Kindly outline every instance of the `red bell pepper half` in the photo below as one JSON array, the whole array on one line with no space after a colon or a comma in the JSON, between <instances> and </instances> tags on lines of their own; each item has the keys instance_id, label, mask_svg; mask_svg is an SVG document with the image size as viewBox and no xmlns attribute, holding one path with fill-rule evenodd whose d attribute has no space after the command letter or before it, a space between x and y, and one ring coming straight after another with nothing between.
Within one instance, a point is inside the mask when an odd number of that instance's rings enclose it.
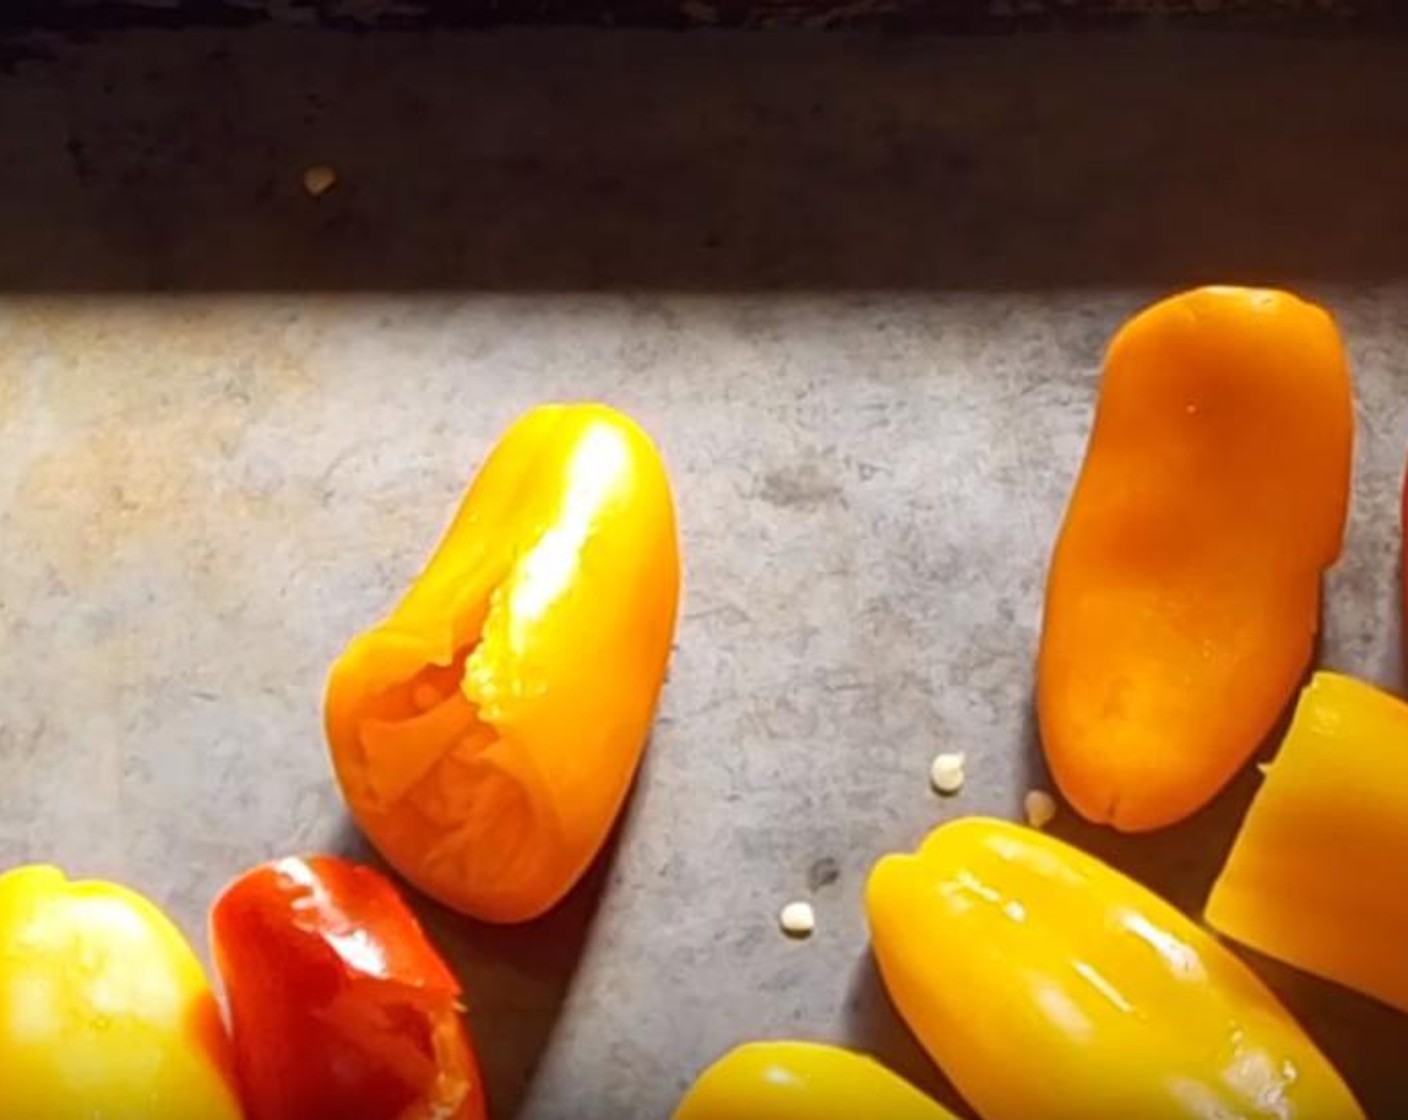
<instances>
[{"instance_id":1,"label":"red bell pepper half","mask_svg":"<svg viewBox=\"0 0 1408 1120\"><path fill-rule=\"evenodd\" d=\"M254 868L233 882L216 902L212 915L213 952L229 1005L237 1072L249 1120L485 1120L486 1108L477 1059L462 1016L459 984L396 889L376 870L334 857L286 858Z\"/></svg>"}]
</instances>

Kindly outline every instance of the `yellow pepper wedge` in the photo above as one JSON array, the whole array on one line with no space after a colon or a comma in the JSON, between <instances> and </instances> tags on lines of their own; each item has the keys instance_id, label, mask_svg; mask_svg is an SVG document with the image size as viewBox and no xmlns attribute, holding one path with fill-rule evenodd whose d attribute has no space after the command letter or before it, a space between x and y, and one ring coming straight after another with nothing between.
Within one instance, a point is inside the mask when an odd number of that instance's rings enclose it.
<instances>
[{"instance_id":1,"label":"yellow pepper wedge","mask_svg":"<svg viewBox=\"0 0 1408 1120\"><path fill-rule=\"evenodd\" d=\"M735 1048L703 1071L680 1103L671 1120L874 1120L956 1120L953 1114L869 1057L836 1046L798 1041L753 1042Z\"/></svg>"},{"instance_id":2,"label":"yellow pepper wedge","mask_svg":"<svg viewBox=\"0 0 1408 1120\"><path fill-rule=\"evenodd\" d=\"M602 405L578 404L533 409L510 428L484 463L434 556L387 620L353 640L331 669L325 708L326 729L337 776L354 818L387 861L410 882L448 906L486 921L509 922L533 919L554 905L577 881L605 840L639 763L667 665L676 621L680 566L673 501L663 463L649 438L627 417Z\"/></svg>"},{"instance_id":3,"label":"yellow pepper wedge","mask_svg":"<svg viewBox=\"0 0 1408 1120\"><path fill-rule=\"evenodd\" d=\"M1287 1120L1362 1120L1362 1112L1335 1070L1252 971L1203 929L1143 887L1093 858L1048 835L1007 822L972 817L938 827L915 854L885 856L867 882L867 907L880 974L903 1017L928 1052L985 1120L1064 1120L1071 1117L1136 1117L1140 1120L1204 1120L1211 1116Z\"/></svg>"},{"instance_id":4,"label":"yellow pepper wedge","mask_svg":"<svg viewBox=\"0 0 1408 1120\"><path fill-rule=\"evenodd\" d=\"M1289 730L1244 821L1208 903L1205 917L1214 928L1267 954L1358 990L1408 1013L1408 704L1361 681L1322 671L1303 689Z\"/></svg>"},{"instance_id":5,"label":"yellow pepper wedge","mask_svg":"<svg viewBox=\"0 0 1408 1120\"><path fill-rule=\"evenodd\" d=\"M238 1120L242 1113L234 1091L228 1042L218 1008L200 964L180 932L152 903L124 887L100 882L68 881L57 868L29 865L0 874L0 1116L36 1120L73 1120L78 1117L119 1120Z\"/></svg>"}]
</instances>

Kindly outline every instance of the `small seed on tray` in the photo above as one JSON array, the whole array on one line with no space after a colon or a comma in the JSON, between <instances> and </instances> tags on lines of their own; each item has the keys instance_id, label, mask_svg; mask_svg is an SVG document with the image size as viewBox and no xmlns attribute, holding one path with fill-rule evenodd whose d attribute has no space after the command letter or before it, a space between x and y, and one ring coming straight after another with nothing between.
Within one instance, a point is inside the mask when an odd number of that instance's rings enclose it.
<instances>
[{"instance_id":1,"label":"small seed on tray","mask_svg":"<svg viewBox=\"0 0 1408 1120\"><path fill-rule=\"evenodd\" d=\"M801 939L809 937L815 929L815 914L812 906L804 901L795 901L784 906L779 915L779 923L786 936Z\"/></svg>"},{"instance_id":2,"label":"small seed on tray","mask_svg":"<svg viewBox=\"0 0 1408 1120\"><path fill-rule=\"evenodd\" d=\"M336 185L338 177L334 169L325 165L319 165L307 168L303 174L303 184L308 194L316 198L325 194Z\"/></svg>"},{"instance_id":3,"label":"small seed on tray","mask_svg":"<svg viewBox=\"0 0 1408 1120\"><path fill-rule=\"evenodd\" d=\"M965 755L961 752L944 752L936 755L930 767L930 781L935 791L946 796L957 793L963 786L965 779L964 767Z\"/></svg>"},{"instance_id":4,"label":"small seed on tray","mask_svg":"<svg viewBox=\"0 0 1408 1120\"><path fill-rule=\"evenodd\" d=\"M1033 828L1043 828L1053 820L1057 813L1057 803L1050 793L1043 790L1034 789L1027 792L1024 798L1023 806L1027 822Z\"/></svg>"}]
</instances>

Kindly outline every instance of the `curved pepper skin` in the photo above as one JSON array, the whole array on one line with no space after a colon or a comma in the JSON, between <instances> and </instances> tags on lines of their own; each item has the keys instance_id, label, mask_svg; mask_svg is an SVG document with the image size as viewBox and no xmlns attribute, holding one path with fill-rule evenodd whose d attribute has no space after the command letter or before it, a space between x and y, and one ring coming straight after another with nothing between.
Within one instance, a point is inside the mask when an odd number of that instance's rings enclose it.
<instances>
[{"instance_id":1,"label":"curved pepper skin","mask_svg":"<svg viewBox=\"0 0 1408 1120\"><path fill-rule=\"evenodd\" d=\"M1215 286L1172 297L1137 314L1116 334L1107 354L1089 446L1051 560L1038 667L1037 703L1042 739L1054 778L1067 799L1086 819L1140 832L1176 823L1209 802L1264 740L1304 677L1318 624L1321 573L1339 554L1348 501L1353 424L1350 380L1340 334L1327 312L1284 292Z\"/></svg>"},{"instance_id":2,"label":"curved pepper skin","mask_svg":"<svg viewBox=\"0 0 1408 1120\"><path fill-rule=\"evenodd\" d=\"M1346 985L1408 1013L1408 703L1357 680L1322 671L1303 690L1290 728L1249 810L1207 904L1206 918L1214 928L1271 956Z\"/></svg>"},{"instance_id":3,"label":"curved pepper skin","mask_svg":"<svg viewBox=\"0 0 1408 1120\"><path fill-rule=\"evenodd\" d=\"M301 1120L323 1116L349 1120L484 1120L486 1112L478 1063L459 1008L459 985L392 884L376 870L333 857L285 858L249 871L226 888L214 906L211 921L214 954L230 1008L236 1068L249 1120Z\"/></svg>"},{"instance_id":4,"label":"curved pepper skin","mask_svg":"<svg viewBox=\"0 0 1408 1120\"><path fill-rule=\"evenodd\" d=\"M125 887L96 881L68 881L56 867L26 866L0 874L0 1116L29 1120L138 1120L240 1120L241 1110L234 1089L227 1039L216 1002L198 959L175 925L154 904Z\"/></svg>"},{"instance_id":5,"label":"curved pepper skin","mask_svg":"<svg viewBox=\"0 0 1408 1120\"><path fill-rule=\"evenodd\" d=\"M528 920L550 909L577 881L605 840L641 757L671 648L679 589L679 559L673 503L663 463L648 437L629 419L603 405L585 404L535 408L511 427L484 463L434 556L389 618L351 643L332 668L326 700L326 729L338 778L355 819L388 862L417 887L454 909L495 923Z\"/></svg>"},{"instance_id":6,"label":"curved pepper skin","mask_svg":"<svg viewBox=\"0 0 1408 1120\"><path fill-rule=\"evenodd\" d=\"M1213 1116L1286 1120L1363 1120L1360 1109L1334 1069L1251 970L1196 924L1144 888L1103 863L1047 835L1004 821L968 817L934 829L916 854L885 856L872 871L867 888L867 908L879 970L898 1010L928 1052L985 1120L1065 1120L1076 1117L1137 1117L1141 1120L1204 1120Z\"/></svg>"},{"instance_id":7,"label":"curved pepper skin","mask_svg":"<svg viewBox=\"0 0 1408 1120\"><path fill-rule=\"evenodd\" d=\"M952 1114L874 1060L840 1047L806 1042L778 1041L747 1043L727 1053L703 1072L681 1101L671 1120L859 1120L865 1116L886 1120L955 1120Z\"/></svg>"}]
</instances>

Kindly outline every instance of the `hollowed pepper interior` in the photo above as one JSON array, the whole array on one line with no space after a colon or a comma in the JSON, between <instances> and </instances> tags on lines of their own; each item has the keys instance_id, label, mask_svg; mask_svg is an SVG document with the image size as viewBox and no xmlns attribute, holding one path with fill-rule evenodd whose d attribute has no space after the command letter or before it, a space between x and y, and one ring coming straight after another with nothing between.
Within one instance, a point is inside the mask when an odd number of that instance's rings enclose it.
<instances>
[{"instance_id":1,"label":"hollowed pepper interior","mask_svg":"<svg viewBox=\"0 0 1408 1120\"><path fill-rule=\"evenodd\" d=\"M651 443L633 423L601 405L573 405L535 409L510 429L478 474L441 546L388 620L354 640L333 667L327 701L327 730L338 774L353 813L374 844L403 875L450 906L489 920L514 921L538 915L571 888L605 838L635 771L664 673L674 629L679 573L674 514L664 469Z\"/></svg>"}]
</instances>

